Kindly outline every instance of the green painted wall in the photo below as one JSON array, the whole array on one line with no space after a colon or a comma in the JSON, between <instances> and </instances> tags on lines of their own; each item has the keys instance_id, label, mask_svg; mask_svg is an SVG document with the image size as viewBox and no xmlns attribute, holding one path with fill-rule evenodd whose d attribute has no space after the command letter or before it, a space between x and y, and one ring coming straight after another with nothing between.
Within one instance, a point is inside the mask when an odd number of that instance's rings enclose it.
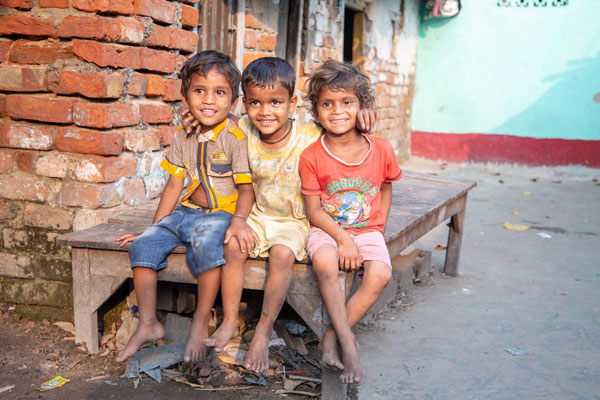
<instances>
[{"instance_id":1,"label":"green painted wall","mask_svg":"<svg viewBox=\"0 0 600 400\"><path fill-rule=\"evenodd\" d=\"M600 140L600 0L569 0L566 6L552 6L553 0L546 0L547 7L533 7L534 0L529 0L529 7L516 7L517 0L504 0L512 6L498 6L499 0L462 0L462 10L457 17L446 19L421 19L417 57L416 82L417 88L413 106L412 129L431 132L454 133L488 133L547 138Z\"/></svg>"}]
</instances>

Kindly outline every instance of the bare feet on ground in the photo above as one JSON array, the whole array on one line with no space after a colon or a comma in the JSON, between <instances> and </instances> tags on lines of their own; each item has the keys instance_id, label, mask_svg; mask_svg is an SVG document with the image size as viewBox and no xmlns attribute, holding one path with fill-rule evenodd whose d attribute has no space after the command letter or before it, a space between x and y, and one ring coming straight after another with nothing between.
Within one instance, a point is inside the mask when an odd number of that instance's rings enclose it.
<instances>
[{"instance_id":1,"label":"bare feet on ground","mask_svg":"<svg viewBox=\"0 0 600 400\"><path fill-rule=\"evenodd\" d=\"M231 323L224 321L223 322L210 338L203 340L203 344L209 347L213 347L216 352L221 352L227 343L234 337L238 335L238 331L237 320L235 322Z\"/></svg>"},{"instance_id":2,"label":"bare feet on ground","mask_svg":"<svg viewBox=\"0 0 600 400\"><path fill-rule=\"evenodd\" d=\"M249 369L257 374L261 374L269 368L269 350L268 348L272 329L264 329L257 326L254 337L250 345L248 352L246 356L244 365L246 369Z\"/></svg>"},{"instance_id":3,"label":"bare feet on ground","mask_svg":"<svg viewBox=\"0 0 600 400\"><path fill-rule=\"evenodd\" d=\"M146 324L140 322L135 331L130 338L126 346L119 354L116 359L116 361L121 362L134 355L143 344L161 339L164 335L164 327L158 321L154 321Z\"/></svg>"},{"instance_id":4,"label":"bare feet on ground","mask_svg":"<svg viewBox=\"0 0 600 400\"><path fill-rule=\"evenodd\" d=\"M208 355L209 347L204 343L208 338L208 323L210 316L204 318L196 317L195 315L191 330L184 353L184 362L196 362L202 360Z\"/></svg>"},{"instance_id":5,"label":"bare feet on ground","mask_svg":"<svg viewBox=\"0 0 600 400\"><path fill-rule=\"evenodd\" d=\"M324 334L322 339L319 344L318 349L322 354L322 365L330 369L341 371L345 368L339 356L337 338L334 331L332 329L328 329Z\"/></svg>"},{"instance_id":6,"label":"bare feet on ground","mask_svg":"<svg viewBox=\"0 0 600 400\"><path fill-rule=\"evenodd\" d=\"M348 345L342 346L342 357L344 368L342 373L340 376L340 382L348 384L354 383L358 383L361 381L363 373L362 367L360 363L358 351L358 344L356 340L352 340Z\"/></svg>"}]
</instances>

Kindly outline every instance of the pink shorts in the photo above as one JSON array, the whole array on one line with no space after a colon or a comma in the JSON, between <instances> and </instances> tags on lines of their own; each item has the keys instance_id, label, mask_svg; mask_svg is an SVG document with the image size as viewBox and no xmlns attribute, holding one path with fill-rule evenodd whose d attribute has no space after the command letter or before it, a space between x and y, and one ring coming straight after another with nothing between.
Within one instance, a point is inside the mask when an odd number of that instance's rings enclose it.
<instances>
[{"instance_id":1,"label":"pink shorts","mask_svg":"<svg viewBox=\"0 0 600 400\"><path fill-rule=\"evenodd\" d=\"M358 248L363 261L382 261L391 268L391 263L387 246L383 234L378 231L372 231L357 235L350 235ZM307 239L307 251L311 259L318 249L323 246L331 246L337 250L337 242L329 235L319 228L311 227Z\"/></svg>"}]
</instances>

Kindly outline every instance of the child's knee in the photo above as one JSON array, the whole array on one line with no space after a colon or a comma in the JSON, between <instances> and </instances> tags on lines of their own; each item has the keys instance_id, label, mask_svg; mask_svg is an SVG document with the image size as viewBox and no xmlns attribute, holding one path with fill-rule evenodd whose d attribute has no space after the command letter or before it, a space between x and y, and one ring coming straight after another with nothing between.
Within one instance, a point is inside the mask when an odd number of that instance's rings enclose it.
<instances>
[{"instance_id":1,"label":"child's knee","mask_svg":"<svg viewBox=\"0 0 600 400\"><path fill-rule=\"evenodd\" d=\"M224 256L227 262L244 262L247 257L247 253L242 253L238 242L236 238L232 237L227 244L224 245Z\"/></svg>"},{"instance_id":2,"label":"child's knee","mask_svg":"<svg viewBox=\"0 0 600 400\"><path fill-rule=\"evenodd\" d=\"M270 262L277 264L279 268L286 269L291 269L295 261L295 255L292 250L288 247L283 245L274 245L269 251L269 258Z\"/></svg>"},{"instance_id":3,"label":"child's knee","mask_svg":"<svg viewBox=\"0 0 600 400\"><path fill-rule=\"evenodd\" d=\"M375 286L382 290L385 288L390 281L392 277L392 270L387 264L378 262L371 264L369 270L365 275L365 280L369 280Z\"/></svg>"}]
</instances>

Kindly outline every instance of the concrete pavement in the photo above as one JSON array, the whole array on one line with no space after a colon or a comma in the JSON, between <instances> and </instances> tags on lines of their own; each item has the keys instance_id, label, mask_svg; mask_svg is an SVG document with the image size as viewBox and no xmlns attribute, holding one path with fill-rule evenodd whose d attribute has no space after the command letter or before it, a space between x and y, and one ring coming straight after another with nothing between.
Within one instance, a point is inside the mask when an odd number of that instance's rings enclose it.
<instances>
[{"instance_id":1,"label":"concrete pavement","mask_svg":"<svg viewBox=\"0 0 600 400\"><path fill-rule=\"evenodd\" d=\"M449 278L440 273L445 252L432 249L446 241L447 229L444 225L418 241L415 246L433 251L434 272L430 278L416 286L372 327L358 330L361 359L365 372L364 382L358 387L358 399L600 399L600 182L600 170L578 167L532 168L484 164L444 164L414 159L402 165L405 170L433 173L457 179L474 180L479 184L469 195L459 277ZM531 226L527 231L515 231L504 228L504 222Z\"/></svg>"}]
</instances>

